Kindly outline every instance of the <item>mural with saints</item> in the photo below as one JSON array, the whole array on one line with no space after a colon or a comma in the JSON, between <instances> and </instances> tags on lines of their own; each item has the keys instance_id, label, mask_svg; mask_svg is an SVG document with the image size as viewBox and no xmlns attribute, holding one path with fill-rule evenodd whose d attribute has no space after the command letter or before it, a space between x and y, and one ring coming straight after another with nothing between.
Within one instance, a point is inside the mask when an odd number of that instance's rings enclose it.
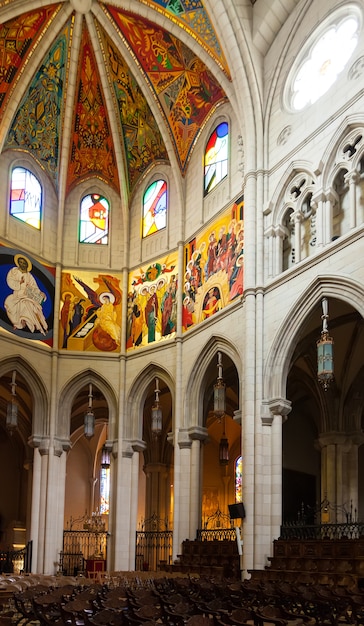
<instances>
[{"instance_id":1,"label":"mural with saints","mask_svg":"<svg viewBox=\"0 0 364 626\"><path fill-rule=\"evenodd\" d=\"M76 270L70 270L62 272L59 324L59 347L70 350L116 352L120 352L121 334L122 293L120 286L122 275L112 275L105 273L95 274L91 272Z\"/></svg>"},{"instance_id":2,"label":"mural with saints","mask_svg":"<svg viewBox=\"0 0 364 626\"><path fill-rule=\"evenodd\" d=\"M244 254L244 201L241 197L225 212L186 244L185 251L184 286L182 313L182 325L184 331L212 316L243 294Z\"/></svg>"},{"instance_id":3,"label":"mural with saints","mask_svg":"<svg viewBox=\"0 0 364 626\"><path fill-rule=\"evenodd\" d=\"M177 260L177 253L172 253L165 258L139 268L129 274L128 301L126 347L130 349L142 346L174 336L177 326L177 291L178 283Z\"/></svg>"}]
</instances>

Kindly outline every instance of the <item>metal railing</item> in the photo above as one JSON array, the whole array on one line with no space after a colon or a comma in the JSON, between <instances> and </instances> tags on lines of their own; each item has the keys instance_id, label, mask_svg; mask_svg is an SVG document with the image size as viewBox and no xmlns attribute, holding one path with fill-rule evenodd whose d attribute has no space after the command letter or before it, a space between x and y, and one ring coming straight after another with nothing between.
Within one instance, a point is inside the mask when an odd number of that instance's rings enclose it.
<instances>
[{"instance_id":1,"label":"metal railing","mask_svg":"<svg viewBox=\"0 0 364 626\"><path fill-rule=\"evenodd\" d=\"M0 574L5 573L13 573L17 574L22 573L30 573L32 564L32 541L29 541L23 549L19 550L12 550L0 551Z\"/></svg>"},{"instance_id":2,"label":"metal railing","mask_svg":"<svg viewBox=\"0 0 364 626\"><path fill-rule=\"evenodd\" d=\"M202 541L221 541L225 540L232 541L236 539L236 533L234 525L229 515L221 512L219 507L215 512L206 518L202 529L197 529L196 539Z\"/></svg>"},{"instance_id":3,"label":"metal railing","mask_svg":"<svg viewBox=\"0 0 364 626\"><path fill-rule=\"evenodd\" d=\"M170 564L172 559L173 537L173 531L168 528L168 520L160 518L153 514L150 518L146 519L141 525L141 529L136 532L135 569L139 571L146 570L153 571L157 571L162 564Z\"/></svg>"},{"instance_id":4,"label":"metal railing","mask_svg":"<svg viewBox=\"0 0 364 626\"><path fill-rule=\"evenodd\" d=\"M329 523L306 525L299 522L284 523L281 527L280 539L285 539L347 539L357 539L364 536L364 522L359 522Z\"/></svg>"},{"instance_id":5,"label":"metal railing","mask_svg":"<svg viewBox=\"0 0 364 626\"><path fill-rule=\"evenodd\" d=\"M87 560L95 558L106 560L107 546L107 539L108 533L105 531L97 532L86 530L63 530L63 549L60 554L59 568L61 572L67 575L75 575L85 570L85 564Z\"/></svg>"}]
</instances>

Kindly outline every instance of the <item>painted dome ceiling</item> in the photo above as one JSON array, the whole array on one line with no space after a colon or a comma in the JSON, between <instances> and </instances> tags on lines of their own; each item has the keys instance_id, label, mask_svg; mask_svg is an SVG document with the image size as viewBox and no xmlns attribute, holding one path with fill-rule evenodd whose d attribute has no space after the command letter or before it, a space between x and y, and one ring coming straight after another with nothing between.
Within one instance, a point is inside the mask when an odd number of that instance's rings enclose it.
<instances>
[{"instance_id":1,"label":"painted dome ceiling","mask_svg":"<svg viewBox=\"0 0 364 626\"><path fill-rule=\"evenodd\" d=\"M132 193L139 179L154 162L177 163L183 176L186 172L190 156L201 129L219 105L228 99L216 75L229 82L229 71L216 32L201 0L121 0L110 2L91 0L74 0L59 2L19 2L15 0L0 0L0 150L14 149L29 152L49 175L56 189L68 193L79 181L92 177L100 178L128 196ZM193 50L203 51L197 55Z\"/></svg>"}]
</instances>

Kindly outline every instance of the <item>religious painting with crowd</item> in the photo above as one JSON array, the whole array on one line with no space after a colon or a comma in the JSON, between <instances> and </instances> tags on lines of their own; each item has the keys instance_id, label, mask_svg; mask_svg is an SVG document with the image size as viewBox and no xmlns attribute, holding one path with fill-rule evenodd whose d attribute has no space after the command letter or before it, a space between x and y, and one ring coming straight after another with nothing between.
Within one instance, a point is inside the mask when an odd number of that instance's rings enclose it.
<instances>
[{"instance_id":1,"label":"religious painting with crowd","mask_svg":"<svg viewBox=\"0 0 364 626\"><path fill-rule=\"evenodd\" d=\"M182 325L185 330L211 317L237 298L243 294L244 252L244 216L243 212L244 204L242 197L234 203L232 207L192 239L185 247L185 262Z\"/></svg>"},{"instance_id":2,"label":"religious painting with crowd","mask_svg":"<svg viewBox=\"0 0 364 626\"><path fill-rule=\"evenodd\" d=\"M129 275L127 326L127 334L126 341L127 349L135 348L174 336L177 328L177 291L178 283L177 260L177 253L173 253L164 258L139 268Z\"/></svg>"}]
</instances>

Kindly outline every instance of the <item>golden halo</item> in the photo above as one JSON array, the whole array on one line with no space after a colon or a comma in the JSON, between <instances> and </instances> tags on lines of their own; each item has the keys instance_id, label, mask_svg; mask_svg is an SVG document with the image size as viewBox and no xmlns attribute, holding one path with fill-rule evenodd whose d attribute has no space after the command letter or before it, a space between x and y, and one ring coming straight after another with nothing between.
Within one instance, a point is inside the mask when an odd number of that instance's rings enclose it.
<instances>
[{"instance_id":1,"label":"golden halo","mask_svg":"<svg viewBox=\"0 0 364 626\"><path fill-rule=\"evenodd\" d=\"M62 301L64 302L66 298L66 296L70 296L72 299L74 296L74 294L73 293L69 291L66 291L62 293L61 296Z\"/></svg>"},{"instance_id":2,"label":"golden halo","mask_svg":"<svg viewBox=\"0 0 364 626\"><path fill-rule=\"evenodd\" d=\"M26 255L19 253L14 256L14 262L17 267L19 267L19 259L22 258L26 260L28 265L28 267L27 271L30 272L32 269L32 264L28 257Z\"/></svg>"}]
</instances>

